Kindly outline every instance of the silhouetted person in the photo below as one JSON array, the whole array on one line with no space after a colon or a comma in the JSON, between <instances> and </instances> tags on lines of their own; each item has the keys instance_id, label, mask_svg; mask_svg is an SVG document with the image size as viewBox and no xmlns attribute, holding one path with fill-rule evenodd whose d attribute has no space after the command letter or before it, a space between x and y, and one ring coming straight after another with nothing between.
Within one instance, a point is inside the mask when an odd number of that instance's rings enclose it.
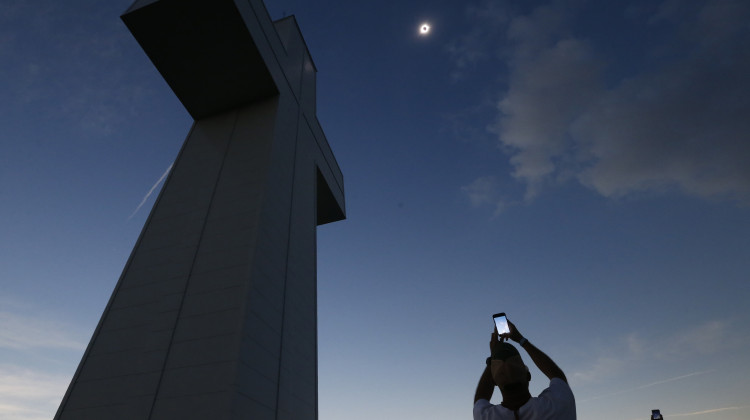
<instances>
[{"instance_id":1,"label":"silhouetted person","mask_svg":"<svg viewBox=\"0 0 750 420\"><path fill-rule=\"evenodd\" d=\"M664 419L660 412L660 410L652 410L652 414L650 418L652 420L662 420Z\"/></svg>"},{"instance_id":2,"label":"silhouetted person","mask_svg":"<svg viewBox=\"0 0 750 420\"><path fill-rule=\"evenodd\" d=\"M497 330L492 333L490 345L491 355L487 360L487 365L479 381L475 395L473 413L474 420L534 420L541 419L576 420L575 399L562 370L544 353L533 345L521 335L513 323L508 321L510 332L501 336L499 341ZM526 351L539 370L549 378L551 384L537 397L532 397L529 391L530 373L516 348L505 341L509 339L516 341ZM500 388L503 400L499 406L489 403L496 385Z\"/></svg>"}]
</instances>

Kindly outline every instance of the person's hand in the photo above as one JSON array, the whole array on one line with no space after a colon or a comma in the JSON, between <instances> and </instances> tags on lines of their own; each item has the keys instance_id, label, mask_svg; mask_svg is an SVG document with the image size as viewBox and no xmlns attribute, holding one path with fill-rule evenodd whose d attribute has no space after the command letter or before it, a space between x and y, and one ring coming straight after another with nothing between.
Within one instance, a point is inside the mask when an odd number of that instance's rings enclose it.
<instances>
[{"instance_id":1,"label":"person's hand","mask_svg":"<svg viewBox=\"0 0 750 420\"><path fill-rule=\"evenodd\" d=\"M493 331L491 338L490 345L490 354L493 354L494 352L495 347L498 342L500 342L499 335L497 330L496 327Z\"/></svg>"},{"instance_id":2,"label":"person's hand","mask_svg":"<svg viewBox=\"0 0 750 420\"><path fill-rule=\"evenodd\" d=\"M521 334L512 322L508 321L508 324L510 332L501 335L501 340L506 341L509 339L514 340L512 341L518 342L523 338L522 334Z\"/></svg>"}]
</instances>

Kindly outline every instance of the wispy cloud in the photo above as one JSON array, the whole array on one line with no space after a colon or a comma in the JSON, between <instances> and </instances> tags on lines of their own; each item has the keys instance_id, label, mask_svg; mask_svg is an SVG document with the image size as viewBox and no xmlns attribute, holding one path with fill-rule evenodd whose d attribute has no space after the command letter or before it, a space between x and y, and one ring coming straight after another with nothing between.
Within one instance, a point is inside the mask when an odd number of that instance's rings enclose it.
<instances>
[{"instance_id":1,"label":"wispy cloud","mask_svg":"<svg viewBox=\"0 0 750 420\"><path fill-rule=\"evenodd\" d=\"M497 181L495 177L488 176L490 177L479 177L469 184L461 188L464 193L466 193L472 205L476 207L494 201L496 193L496 185Z\"/></svg>"},{"instance_id":2,"label":"wispy cloud","mask_svg":"<svg viewBox=\"0 0 750 420\"><path fill-rule=\"evenodd\" d=\"M714 372L716 370L712 369L710 370L700 371L691 373L684 375L654 382L642 385L633 389L642 389L671 382L676 381L695 376Z\"/></svg>"},{"instance_id":3,"label":"wispy cloud","mask_svg":"<svg viewBox=\"0 0 750 420\"><path fill-rule=\"evenodd\" d=\"M469 184L461 187L462 192L466 194L474 207L480 207L486 205L494 207L493 217L498 215L509 205L501 196L498 184L498 180L495 176L478 177Z\"/></svg>"},{"instance_id":4,"label":"wispy cloud","mask_svg":"<svg viewBox=\"0 0 750 420\"><path fill-rule=\"evenodd\" d=\"M65 349L83 351L86 346L85 337L79 332L75 332L71 326L53 320L2 311L0 315L0 348L16 350L23 350L36 348L59 349Z\"/></svg>"},{"instance_id":5,"label":"wispy cloud","mask_svg":"<svg viewBox=\"0 0 750 420\"><path fill-rule=\"evenodd\" d=\"M715 413L727 411L736 411L746 409L750 407L746 406L734 406L730 407L726 407L706 410L686 413L670 414L669 417L680 417L695 416Z\"/></svg>"},{"instance_id":6,"label":"wispy cloud","mask_svg":"<svg viewBox=\"0 0 750 420\"><path fill-rule=\"evenodd\" d=\"M144 197L137 207L133 212L128 218L127 220L131 220L146 202L155 190L163 181L169 173L173 167L173 163L169 165L169 166L158 180L154 184Z\"/></svg>"},{"instance_id":7,"label":"wispy cloud","mask_svg":"<svg viewBox=\"0 0 750 420\"><path fill-rule=\"evenodd\" d=\"M593 362L575 371L571 377L578 381L592 383L617 375L624 369L635 364L640 364L645 361L658 362L668 361L673 362L697 357L714 355L730 349L740 348L746 344L747 337L730 333L732 329L730 323L718 320L713 320L694 326L662 335L658 341L644 339L636 333L631 333L617 338L601 348L598 357L594 358ZM663 380L667 382L694 375L707 373L710 371L700 371L677 377ZM663 382L657 381L632 389L639 389L645 386L653 386Z\"/></svg>"},{"instance_id":8,"label":"wispy cloud","mask_svg":"<svg viewBox=\"0 0 750 420\"><path fill-rule=\"evenodd\" d=\"M61 400L70 379L69 375L53 375L15 366L5 365L0 365L0 417L4 420L48 420L53 416Z\"/></svg>"},{"instance_id":9,"label":"wispy cloud","mask_svg":"<svg viewBox=\"0 0 750 420\"><path fill-rule=\"evenodd\" d=\"M85 349L88 332L45 313L36 305L6 296L0 298L0 305L3 309L0 313L0 350L5 357L0 367L0 420L39 420L52 418L72 377L73 371L64 371L73 368L69 363L69 358L78 356Z\"/></svg>"},{"instance_id":10,"label":"wispy cloud","mask_svg":"<svg viewBox=\"0 0 750 420\"><path fill-rule=\"evenodd\" d=\"M691 357L694 355L707 355L714 354L724 349L738 345L740 337L730 334L729 323L716 320L707 322L689 329L672 334L664 344L658 348L653 349L653 354L657 357L663 359L671 359L683 357Z\"/></svg>"},{"instance_id":11,"label":"wispy cloud","mask_svg":"<svg viewBox=\"0 0 750 420\"><path fill-rule=\"evenodd\" d=\"M631 392L651 387L668 383L685 379L696 376L710 373L716 370L707 370L705 371L700 371L662 380L652 382L638 386L627 389L614 392L593 397L584 399L580 401L581 403L596 400L603 398L614 396Z\"/></svg>"},{"instance_id":12,"label":"wispy cloud","mask_svg":"<svg viewBox=\"0 0 750 420\"><path fill-rule=\"evenodd\" d=\"M465 15L468 21L474 22L470 32L453 40L445 47L455 64L455 68L451 75L452 79L456 81L463 79L469 71L479 63L493 56L503 54L497 42L504 37L503 30L511 16L507 6L504 2L484 0L480 5L468 5Z\"/></svg>"},{"instance_id":13,"label":"wispy cloud","mask_svg":"<svg viewBox=\"0 0 750 420\"><path fill-rule=\"evenodd\" d=\"M750 104L750 50L742 48L750 39L745 23L750 17L750 6L746 2L706 0L688 8L662 9L655 13L632 16L628 24L639 33L632 38L634 43L657 24L662 29L636 57L617 56L618 51L605 44L592 42L586 34L571 29L587 10L584 2L573 8L563 2L550 1L525 14L511 13L500 7L471 7L469 15L483 9L495 11L493 19L474 19L477 26L495 25L489 43L475 41L491 30L474 27L450 48L458 73L487 57L492 51L504 50L504 68L497 70L502 76L496 131L499 143L513 166L512 176L526 186L525 199L531 200L546 188L561 181L576 181L606 197L620 197L633 194L676 191L703 198L727 198L750 203L750 145L748 141ZM628 67L628 75L622 75L622 67Z\"/></svg>"},{"instance_id":14,"label":"wispy cloud","mask_svg":"<svg viewBox=\"0 0 750 420\"><path fill-rule=\"evenodd\" d=\"M78 134L100 138L125 131L137 109L135 104L150 93L138 74L140 70L124 60L124 51L128 51L132 38L122 24L113 18L117 10L105 2L76 6L45 0L31 3L18 0L4 0L0 16L0 60L3 64L5 102L44 119L54 120L61 117L77 125Z\"/></svg>"},{"instance_id":15,"label":"wispy cloud","mask_svg":"<svg viewBox=\"0 0 750 420\"><path fill-rule=\"evenodd\" d=\"M572 376L575 380L583 382L595 382L602 378L610 377L614 376L617 372L621 371L626 364L627 360L623 357L619 356L604 355L599 357L590 365L585 369L574 372Z\"/></svg>"}]
</instances>

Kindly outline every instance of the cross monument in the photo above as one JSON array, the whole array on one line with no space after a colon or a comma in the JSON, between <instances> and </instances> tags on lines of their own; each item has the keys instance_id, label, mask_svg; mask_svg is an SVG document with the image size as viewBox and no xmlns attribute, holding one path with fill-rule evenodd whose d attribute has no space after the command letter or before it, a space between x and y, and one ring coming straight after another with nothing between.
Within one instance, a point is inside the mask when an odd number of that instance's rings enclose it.
<instances>
[{"instance_id":1,"label":"cross monument","mask_svg":"<svg viewBox=\"0 0 750 420\"><path fill-rule=\"evenodd\" d=\"M55 416L58 420L317 419L316 226L344 219L343 177L317 119L315 107L316 69L293 16L272 22L261 0L137 0L121 18L195 121L146 222Z\"/></svg>"}]
</instances>

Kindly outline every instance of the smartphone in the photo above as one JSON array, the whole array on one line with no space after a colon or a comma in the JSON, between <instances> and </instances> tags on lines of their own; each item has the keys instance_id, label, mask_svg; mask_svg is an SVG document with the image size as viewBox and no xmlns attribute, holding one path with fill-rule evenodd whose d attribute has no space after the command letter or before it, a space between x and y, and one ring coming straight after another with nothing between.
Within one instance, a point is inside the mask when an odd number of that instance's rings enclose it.
<instances>
[{"instance_id":1,"label":"smartphone","mask_svg":"<svg viewBox=\"0 0 750 420\"><path fill-rule=\"evenodd\" d=\"M660 412L660 410L656 409L658 410L652 410L652 419L653 419L657 420L662 418Z\"/></svg>"},{"instance_id":2,"label":"smartphone","mask_svg":"<svg viewBox=\"0 0 750 420\"><path fill-rule=\"evenodd\" d=\"M510 332L507 319L505 313L501 313L493 314L493 319L498 332L498 334L506 334Z\"/></svg>"}]
</instances>

